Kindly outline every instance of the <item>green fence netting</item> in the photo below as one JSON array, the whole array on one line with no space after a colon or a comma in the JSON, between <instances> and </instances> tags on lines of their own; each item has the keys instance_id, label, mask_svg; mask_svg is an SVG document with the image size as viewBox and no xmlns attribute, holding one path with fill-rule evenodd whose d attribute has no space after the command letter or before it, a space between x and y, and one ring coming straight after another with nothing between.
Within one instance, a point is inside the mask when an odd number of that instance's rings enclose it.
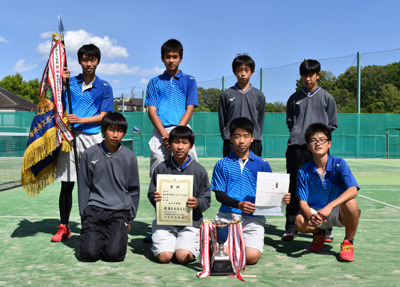
<instances>
[{"instance_id":1,"label":"green fence netting","mask_svg":"<svg viewBox=\"0 0 400 287\"><path fill-rule=\"evenodd\" d=\"M399 158L400 122L400 114L338 114L338 129L333 132L331 155L347 158ZM190 124L196 136L195 147L199 157L222 157L222 149L223 143L220 136L217 113L194 113ZM283 158L285 154L287 141L289 133L286 124L284 113L266 113L262 139L263 149L262 156L266 158ZM150 157L148 142L152 136L153 127L146 113L138 112L126 113L125 114L129 124L129 128L125 139L132 139L133 149L138 156ZM0 133L28 133L34 114L33 112L0 112ZM21 157L27 140L25 136L14 136L6 134L0 138L0 157ZM141 132L131 131L133 126L139 128ZM15 151L11 148L15 146Z\"/></svg>"}]
</instances>

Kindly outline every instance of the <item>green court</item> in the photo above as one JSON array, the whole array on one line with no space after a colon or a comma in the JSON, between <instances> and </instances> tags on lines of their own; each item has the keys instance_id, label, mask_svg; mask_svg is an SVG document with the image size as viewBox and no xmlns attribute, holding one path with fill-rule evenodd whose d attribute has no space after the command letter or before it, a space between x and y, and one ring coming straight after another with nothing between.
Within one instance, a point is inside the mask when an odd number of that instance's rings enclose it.
<instances>
[{"instance_id":1,"label":"green court","mask_svg":"<svg viewBox=\"0 0 400 287\"><path fill-rule=\"evenodd\" d=\"M77 189L74 190L74 201L71 219L72 238L61 243L51 243L50 239L59 223L58 202L60 183L56 182L43 190L38 196L31 199L20 186L0 192L0 286L25 286L29 285L48 286L52 285L121 286L133 285L140 286L284 286L400 286L400 160L368 159L348 159L347 161L361 188L357 200L362 211L359 227L355 239L355 261L350 263L339 262L337 258L344 235L344 229L333 228L334 243L325 243L323 252L316 254L308 251L312 235L301 235L293 242L284 242L280 240L284 230L284 218L269 216L265 227L264 254L256 265L247 267L243 274L258 276L254 278L245 278L246 282L242 282L235 278L221 277L196 278L196 272L201 271L198 260L185 266L174 263L158 264L150 250L151 245L143 243L143 238L151 232L151 223L154 217L154 209L147 199L149 158L139 158L139 164L141 187L141 198L138 213L129 236L128 251L124 262L114 263L99 261L91 264L80 260L79 253L80 218L78 214ZM273 171L282 173L286 172L284 159L268 159ZM199 162L208 170L210 177L217 158L200 158ZM212 193L212 203L210 209L204 213L211 220L218 211L219 205ZM3 178L5 171L0 170Z\"/></svg>"}]
</instances>

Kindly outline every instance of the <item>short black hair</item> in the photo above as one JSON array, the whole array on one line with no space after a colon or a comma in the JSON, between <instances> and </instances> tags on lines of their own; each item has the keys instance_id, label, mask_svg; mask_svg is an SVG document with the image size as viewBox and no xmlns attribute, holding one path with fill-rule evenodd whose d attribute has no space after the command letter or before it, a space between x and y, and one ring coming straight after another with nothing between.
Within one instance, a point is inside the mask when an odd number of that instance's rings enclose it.
<instances>
[{"instance_id":1,"label":"short black hair","mask_svg":"<svg viewBox=\"0 0 400 287\"><path fill-rule=\"evenodd\" d=\"M189 127L185 126L176 126L175 128L170 131L168 141L171 144L174 139L177 138L182 139L188 139L192 147L194 145L195 137L194 133L193 132Z\"/></svg>"},{"instance_id":2,"label":"short black hair","mask_svg":"<svg viewBox=\"0 0 400 287\"><path fill-rule=\"evenodd\" d=\"M250 68L252 73L254 73L255 69L255 63L254 61L249 55L245 54L237 54L232 63L232 69L234 73L236 73L236 69L241 66L243 65L251 67Z\"/></svg>"},{"instance_id":3,"label":"short black hair","mask_svg":"<svg viewBox=\"0 0 400 287\"><path fill-rule=\"evenodd\" d=\"M84 54L85 55L89 58L93 57L98 59L99 64L100 62L101 56L101 52L99 48L96 45L92 44L89 44L82 46L78 51L77 53L78 59L79 64L82 58Z\"/></svg>"},{"instance_id":4,"label":"short black hair","mask_svg":"<svg viewBox=\"0 0 400 287\"><path fill-rule=\"evenodd\" d=\"M320 132L324 134L327 137L328 141L331 141L331 129L326 125L322 123L313 123L315 124L310 124L307 128L305 134L305 140L308 144L309 140L309 138L316 133Z\"/></svg>"},{"instance_id":5,"label":"short black hair","mask_svg":"<svg viewBox=\"0 0 400 287\"><path fill-rule=\"evenodd\" d=\"M126 134L128 125L126 118L120 113L118 112L112 112L108 113L102 118L101 123L101 127L102 131L106 131L108 127L113 126L117 129L121 129L124 131L124 135Z\"/></svg>"},{"instance_id":6,"label":"short black hair","mask_svg":"<svg viewBox=\"0 0 400 287\"><path fill-rule=\"evenodd\" d=\"M241 118L237 118L231 121L229 124L230 135L233 135L234 133L237 129L242 129L252 134L254 133L254 125L252 122L252 121L245 117L239 117Z\"/></svg>"},{"instance_id":7,"label":"short black hair","mask_svg":"<svg viewBox=\"0 0 400 287\"><path fill-rule=\"evenodd\" d=\"M164 43L161 48L161 55L163 59L166 52L174 51L178 51L181 59L183 58L183 47L181 43L178 40L174 39L170 39Z\"/></svg>"},{"instance_id":8,"label":"short black hair","mask_svg":"<svg viewBox=\"0 0 400 287\"><path fill-rule=\"evenodd\" d=\"M316 60L309 59L302 62L299 69L300 71L300 75L302 75L317 74L320 72L321 68L321 67L320 63Z\"/></svg>"}]
</instances>

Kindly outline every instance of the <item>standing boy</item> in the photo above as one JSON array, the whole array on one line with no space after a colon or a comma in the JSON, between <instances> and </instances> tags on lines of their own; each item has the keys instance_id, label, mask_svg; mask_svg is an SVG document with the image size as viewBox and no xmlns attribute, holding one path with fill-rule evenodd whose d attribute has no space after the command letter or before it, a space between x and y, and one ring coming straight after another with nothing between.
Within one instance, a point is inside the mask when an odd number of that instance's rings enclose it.
<instances>
[{"instance_id":1,"label":"standing boy","mask_svg":"<svg viewBox=\"0 0 400 287\"><path fill-rule=\"evenodd\" d=\"M261 256L264 248L264 225L266 221L264 216L258 216L252 215L256 208L255 202L257 181L257 172L272 172L268 162L254 154L250 149L251 144L254 138L253 131L254 127L251 121L246 118L236 118L230 122L229 126L230 132L230 140L234 147L234 151L224 158L218 161L214 168L211 183L211 189L215 192L216 198L221 204L216 220L218 218L230 221L232 219L241 219L243 223L243 231L246 247L246 256L247 264L253 264L257 263ZM290 193L286 193L282 199L287 205L290 201Z\"/></svg>"},{"instance_id":2,"label":"standing boy","mask_svg":"<svg viewBox=\"0 0 400 287\"><path fill-rule=\"evenodd\" d=\"M299 169L297 179L297 195L300 199L300 204L301 212L296 218L295 225L298 231L302 233L313 233L313 239L310 249L313 252L320 252L323 248L326 228L330 228L334 226L341 227L345 227L345 239L341 245L341 249L339 257L339 261L354 261L354 250L353 241L358 225L360 212L355 198L358 194L359 187L352 173L347 164L343 159L329 156L328 151L331 146L331 129L322 123L316 123L309 126L304 134L308 149L312 152L312 160Z\"/></svg>"},{"instance_id":3,"label":"standing boy","mask_svg":"<svg viewBox=\"0 0 400 287\"><path fill-rule=\"evenodd\" d=\"M79 208L82 219L82 225L80 247L80 254L87 261L93 262L102 259L108 261L123 261L126 255L128 235L131 222L135 217L138 209L140 190L138 167L136 155L130 150L119 143L127 131L127 121L121 113L109 113L102 118L101 129L105 139L100 143L89 148L83 153L79 173L78 186Z\"/></svg>"},{"instance_id":4,"label":"standing boy","mask_svg":"<svg viewBox=\"0 0 400 287\"><path fill-rule=\"evenodd\" d=\"M223 148L223 157L227 157L234 149L233 145L230 140L230 136L229 125L232 120L239 117L245 117L251 120L254 125L254 140L251 144L250 149L257 156L261 157L262 151L262 146L261 142L265 115L265 96L261 91L253 87L249 81L255 70L255 63L250 56L243 54L238 54L232 63L232 69L237 79L237 83L233 86L223 92L220 97L218 114L219 118L219 123L221 136L224 141Z\"/></svg>"},{"instance_id":5,"label":"standing boy","mask_svg":"<svg viewBox=\"0 0 400 287\"><path fill-rule=\"evenodd\" d=\"M152 176L148 193L148 197L153 206L156 207L156 202L162 200L162 196L160 192L156 190L157 184L157 174L164 174L193 175L193 196L186 201L186 206L193 209L193 226L179 226L157 225L157 219L153 220L152 230L152 236L153 244L151 248L155 257L162 263L169 263L175 253L177 261L183 264L187 264L193 261L199 255L199 229L202 222L202 213L209 208L211 199L208 175L205 169L190 156L189 151L193 148L195 137L191 129L185 126L178 126L171 130L168 139L171 150L173 154L171 158L164 161L156 167Z\"/></svg>"},{"instance_id":6,"label":"standing boy","mask_svg":"<svg viewBox=\"0 0 400 287\"><path fill-rule=\"evenodd\" d=\"M325 90L318 86L317 80L321 77L321 67L319 62L315 60L306 60L300 66L300 74L304 87L300 90L291 95L287 103L287 111L286 120L288 128L290 132L286 154L286 165L287 171L290 175L290 180L289 191L292 195L292 199L286 210L286 219L285 232L282 238L285 241L293 241L297 236L297 231L294 225L295 220L299 210L299 201L296 195L296 182L298 169L311 160L313 154L308 150L304 136L305 130L310 124L319 122L323 123L329 127L331 131L337 129L337 116L336 103L332 95ZM333 238L329 230L326 235L328 241L332 242Z\"/></svg>"},{"instance_id":7,"label":"standing boy","mask_svg":"<svg viewBox=\"0 0 400 287\"><path fill-rule=\"evenodd\" d=\"M64 72L63 79L69 78L73 114L68 114L68 122L75 125L75 138L78 156L78 166L82 154L84 150L102 141L100 130L100 123L105 114L114 110L113 95L112 89L108 82L101 80L95 73L97 67L100 62L101 53L98 47L92 44L81 46L78 52L78 61L82 68L82 73L77 76L70 78L70 72L66 68ZM69 226L69 218L72 206L72 193L77 176L75 166L74 150L68 153L60 152L57 163L56 176L58 180L61 180L61 190L59 200L59 204L61 223L56 234L51 239L52 242L58 242L71 237L71 232ZM67 102L66 106L69 113L69 106Z\"/></svg>"},{"instance_id":8,"label":"standing boy","mask_svg":"<svg viewBox=\"0 0 400 287\"><path fill-rule=\"evenodd\" d=\"M170 148L168 139L169 133L175 126L184 126L188 125L190 119L193 114L194 108L198 106L197 86L195 77L185 74L178 69L183 57L183 47L181 43L174 39L170 39L163 44L161 48L161 58L167 70L163 74L151 79L147 87L147 91L145 105L148 105L148 115L154 127L153 134L149 144L151 153L150 160L150 176L152 176L153 172L157 165L167 159L171 156ZM194 146L189 153L192 159L197 161L197 156Z\"/></svg>"}]
</instances>

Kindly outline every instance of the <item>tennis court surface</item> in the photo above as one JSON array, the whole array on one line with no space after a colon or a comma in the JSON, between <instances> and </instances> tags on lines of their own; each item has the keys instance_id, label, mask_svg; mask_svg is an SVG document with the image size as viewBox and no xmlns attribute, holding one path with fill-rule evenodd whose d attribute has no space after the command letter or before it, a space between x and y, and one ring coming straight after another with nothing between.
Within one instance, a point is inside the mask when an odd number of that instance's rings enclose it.
<instances>
[{"instance_id":1,"label":"tennis court surface","mask_svg":"<svg viewBox=\"0 0 400 287\"><path fill-rule=\"evenodd\" d=\"M301 235L291 243L279 240L284 231L284 217L267 217L267 223L265 227L264 254L256 265L247 267L243 274L258 276L254 278L245 278L246 282L242 282L235 278L221 277L196 278L196 272L201 271L198 260L185 266L174 263L160 264L155 260L150 250L151 245L143 243L143 238L151 232L151 223L154 217L154 210L147 198L149 162L149 158L139 158L141 189L139 210L130 232L127 255L124 262L114 263L100 261L93 263L82 262L79 256L79 243L80 219L78 214L77 189L74 190L74 200L71 220L72 238L61 243L51 243L50 239L59 223L58 202L60 183L56 182L43 190L39 195L33 198L29 197L20 186L0 192L0 286L55 285L126 286L130 285L143 286L295 286L400 286L400 160L368 159L348 159L347 161L361 188L357 200L362 211L359 227L355 239L355 262L345 263L337 261L341 242L344 236L344 229L333 228L334 243L325 243L323 252L315 254L308 251L312 235ZM282 173L286 172L284 159L268 159L273 171ZM202 158L198 160L209 172L210 180L213 167L218 159L212 158ZM212 205L204 215L212 219L218 210L219 206L212 193ZM5 170L0 170L3 177Z\"/></svg>"}]
</instances>

